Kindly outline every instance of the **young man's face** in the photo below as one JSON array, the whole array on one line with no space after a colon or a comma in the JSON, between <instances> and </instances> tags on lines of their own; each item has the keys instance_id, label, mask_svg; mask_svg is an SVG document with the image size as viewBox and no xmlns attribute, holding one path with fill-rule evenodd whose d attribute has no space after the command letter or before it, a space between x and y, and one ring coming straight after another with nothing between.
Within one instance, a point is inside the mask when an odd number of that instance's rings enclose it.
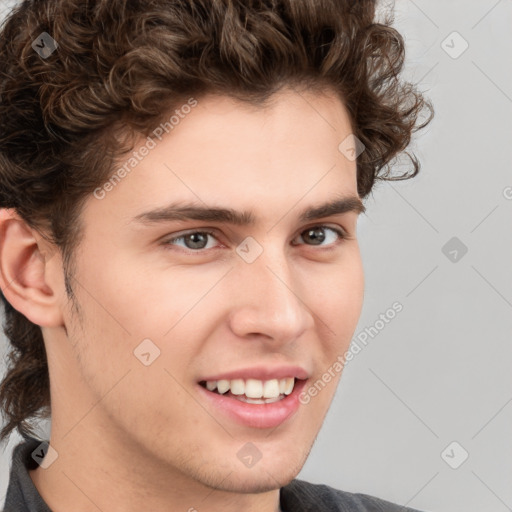
<instances>
[{"instance_id":1,"label":"young man's face","mask_svg":"<svg viewBox=\"0 0 512 512\"><path fill-rule=\"evenodd\" d=\"M340 371L306 405L299 402L298 392L313 386L347 349L361 312L364 282L356 231L358 209L302 221L301 212L344 198L357 198L356 162L347 159L337 146L352 132L346 110L335 95L324 96L286 91L274 96L272 106L265 110L245 106L227 97L206 96L159 142L104 198L90 197L83 212L85 236L76 254L76 272L71 283L81 315L75 315L70 302L62 301L66 328L44 328L52 381L52 439L56 448L75 445L75 450L111 459L143 475L157 469L163 483L171 477L187 488L200 484L236 492L255 492L278 488L293 479L303 466L333 397ZM207 389L200 383L222 377L263 380L300 377L292 394L272 404L249 404ZM190 204L199 208L219 208L252 213L254 224L239 224L218 220L156 220L145 212ZM345 240L335 230L345 231Z\"/></svg>"}]
</instances>

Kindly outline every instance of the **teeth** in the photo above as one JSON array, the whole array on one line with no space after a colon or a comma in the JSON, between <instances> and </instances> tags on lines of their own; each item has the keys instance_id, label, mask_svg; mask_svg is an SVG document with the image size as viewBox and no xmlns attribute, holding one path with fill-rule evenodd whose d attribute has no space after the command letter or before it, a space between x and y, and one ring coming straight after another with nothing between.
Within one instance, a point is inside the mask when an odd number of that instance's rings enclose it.
<instances>
[{"instance_id":1,"label":"teeth","mask_svg":"<svg viewBox=\"0 0 512 512\"><path fill-rule=\"evenodd\" d=\"M273 398L263 399L256 399L248 398L244 395L237 397L238 400L248 403L253 404L264 404L273 403L281 400L282 398L277 397Z\"/></svg>"},{"instance_id":2,"label":"teeth","mask_svg":"<svg viewBox=\"0 0 512 512\"><path fill-rule=\"evenodd\" d=\"M288 395L293 391L295 379L291 377L283 379L275 379L264 381L253 379L249 379L245 380L241 379L210 381L206 381L206 388L211 391L217 390L220 394L224 394L229 391L235 395L245 395L246 399L271 399L278 398L281 394ZM261 403L257 400L248 402L251 403Z\"/></svg>"},{"instance_id":3,"label":"teeth","mask_svg":"<svg viewBox=\"0 0 512 512\"><path fill-rule=\"evenodd\" d=\"M215 390L217 386L217 382L215 381L207 381L206 386L209 391L211 391Z\"/></svg>"},{"instance_id":4,"label":"teeth","mask_svg":"<svg viewBox=\"0 0 512 512\"><path fill-rule=\"evenodd\" d=\"M278 397L280 393L280 389L279 382L277 379L272 379L274 380L265 381L263 385L262 394L263 396L268 397Z\"/></svg>"},{"instance_id":5,"label":"teeth","mask_svg":"<svg viewBox=\"0 0 512 512\"><path fill-rule=\"evenodd\" d=\"M289 395L293 390L294 386L294 379L292 378L287 378L284 392L285 395Z\"/></svg>"},{"instance_id":6,"label":"teeth","mask_svg":"<svg viewBox=\"0 0 512 512\"><path fill-rule=\"evenodd\" d=\"M230 381L226 380L220 380L216 383L217 385L217 389L220 394L223 394L229 390L230 386Z\"/></svg>"},{"instance_id":7,"label":"teeth","mask_svg":"<svg viewBox=\"0 0 512 512\"><path fill-rule=\"evenodd\" d=\"M257 399L263 397L263 382L259 380L252 379L248 379L245 384L245 395L249 398ZM271 396L266 398L272 398Z\"/></svg>"},{"instance_id":8,"label":"teeth","mask_svg":"<svg viewBox=\"0 0 512 512\"><path fill-rule=\"evenodd\" d=\"M292 392L294 385L294 379L292 378L286 378L288 379L284 379L280 380L280 393L285 393L283 394L288 395Z\"/></svg>"},{"instance_id":9,"label":"teeth","mask_svg":"<svg viewBox=\"0 0 512 512\"><path fill-rule=\"evenodd\" d=\"M230 385L229 387L231 391L234 395L243 395L244 393L245 385L243 380L241 379L236 379L231 381L230 380ZM225 381L228 382L229 384L229 381Z\"/></svg>"}]
</instances>

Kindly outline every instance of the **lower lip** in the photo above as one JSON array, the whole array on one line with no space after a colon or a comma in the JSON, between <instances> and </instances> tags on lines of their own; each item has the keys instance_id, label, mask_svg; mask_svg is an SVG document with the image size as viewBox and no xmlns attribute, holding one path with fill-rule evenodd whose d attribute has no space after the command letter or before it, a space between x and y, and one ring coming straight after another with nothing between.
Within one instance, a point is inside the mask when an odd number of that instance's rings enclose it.
<instances>
[{"instance_id":1,"label":"lower lip","mask_svg":"<svg viewBox=\"0 0 512 512\"><path fill-rule=\"evenodd\" d=\"M281 400L277 402L265 404L251 404L243 402L229 396L222 395L208 390L199 384L198 385L200 392L205 398L210 403L217 409L238 423L248 427L264 429L277 427L293 416L300 406L299 397L300 393L306 384L307 380L297 380L292 393Z\"/></svg>"}]
</instances>

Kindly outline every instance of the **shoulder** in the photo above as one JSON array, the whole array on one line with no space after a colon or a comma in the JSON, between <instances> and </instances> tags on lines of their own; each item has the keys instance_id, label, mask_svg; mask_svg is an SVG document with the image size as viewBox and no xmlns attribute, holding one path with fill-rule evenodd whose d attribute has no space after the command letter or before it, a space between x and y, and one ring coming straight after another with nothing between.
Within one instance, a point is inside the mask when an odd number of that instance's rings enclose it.
<instances>
[{"instance_id":1,"label":"shoulder","mask_svg":"<svg viewBox=\"0 0 512 512\"><path fill-rule=\"evenodd\" d=\"M420 512L416 510L402 505L395 504L366 494L345 492L322 484L314 484L298 479L294 479L291 483L281 489L280 493L281 505L283 512L319 512L323 511L336 512Z\"/></svg>"},{"instance_id":2,"label":"shoulder","mask_svg":"<svg viewBox=\"0 0 512 512\"><path fill-rule=\"evenodd\" d=\"M36 454L41 451L41 446L44 442L31 437L27 437L13 449L11 466L6 496L2 511L5 512L51 512L42 499L34 485L29 474L29 470L33 469L39 465L32 456L33 452L37 449Z\"/></svg>"}]
</instances>

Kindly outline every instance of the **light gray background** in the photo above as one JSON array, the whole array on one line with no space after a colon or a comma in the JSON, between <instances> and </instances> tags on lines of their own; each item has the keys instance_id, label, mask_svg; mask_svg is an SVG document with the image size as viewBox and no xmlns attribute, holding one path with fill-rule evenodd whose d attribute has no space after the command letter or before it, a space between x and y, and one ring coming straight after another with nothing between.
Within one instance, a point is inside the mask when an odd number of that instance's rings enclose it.
<instances>
[{"instance_id":1,"label":"light gray background","mask_svg":"<svg viewBox=\"0 0 512 512\"><path fill-rule=\"evenodd\" d=\"M435 102L436 118L411 146L422 162L421 174L411 181L380 184L366 204L369 212L360 218L359 233L366 276L365 304L356 335L376 322L396 300L403 304L403 311L375 335L345 369L338 392L312 452L298 478L355 492L364 492L428 512L504 512L512 509L512 384L509 371L512 358L512 198L512 152L512 0L396 0L396 26L405 37L407 48L407 75ZM20 439L14 435L0 457L0 504L7 485L11 449ZM441 249L454 236L469 249L453 263ZM466 40L470 47L456 59L445 52L458 53L464 44L455 31ZM449 466L459 462L464 449L470 456L456 470ZM443 451L455 440L455 448Z\"/></svg>"}]
</instances>

